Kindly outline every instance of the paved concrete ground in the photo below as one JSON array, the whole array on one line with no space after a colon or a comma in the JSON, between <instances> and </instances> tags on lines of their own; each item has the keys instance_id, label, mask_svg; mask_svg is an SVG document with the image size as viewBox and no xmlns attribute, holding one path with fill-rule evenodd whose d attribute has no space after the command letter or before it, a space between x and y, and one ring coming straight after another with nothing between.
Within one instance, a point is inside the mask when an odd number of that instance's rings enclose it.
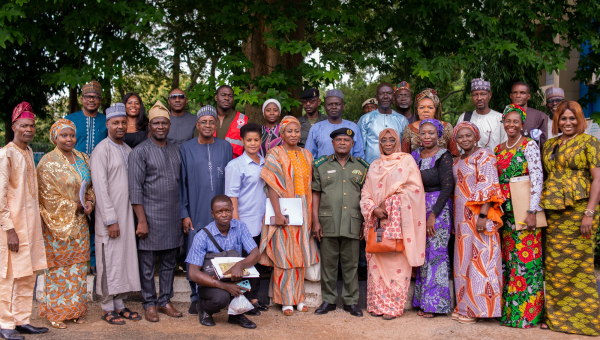
<instances>
[{"instance_id":1,"label":"paved concrete ground","mask_svg":"<svg viewBox=\"0 0 600 340\"><path fill-rule=\"evenodd\" d=\"M259 327L254 330L246 330L238 326L227 324L226 310L214 316L217 325L213 327L206 327L199 324L197 316L187 315L188 303L175 303L176 307L186 311L184 317L177 319L169 318L161 314L161 321L157 323L149 323L144 320L137 322L129 322L125 325L119 326L110 325L100 319L100 305L96 302L90 302L86 325L78 325L68 322L66 330L51 329L47 334L35 336L26 336L26 339L50 340L55 339L77 340L86 339L141 339L145 340L180 339L259 339L263 340L298 339L306 340L319 339L374 339L378 340L395 339L425 339L429 340L468 339L478 340L489 339L499 339L503 340L522 339L532 340L536 339L553 340L590 339L590 337L563 334L537 328L531 329L515 329L501 326L497 320L486 320L473 325L461 325L445 316L428 319L421 318L413 311L408 311L398 319L387 321L367 315L361 318L353 317L340 309L323 316L316 316L312 307L307 314L297 312L294 316L286 317L281 314L280 308L274 307L259 317L250 317ZM127 307L136 311L142 311L141 302L127 302ZM49 321L34 317L31 323L38 326L49 326ZM38 313L37 301L34 305L34 315Z\"/></svg>"}]
</instances>

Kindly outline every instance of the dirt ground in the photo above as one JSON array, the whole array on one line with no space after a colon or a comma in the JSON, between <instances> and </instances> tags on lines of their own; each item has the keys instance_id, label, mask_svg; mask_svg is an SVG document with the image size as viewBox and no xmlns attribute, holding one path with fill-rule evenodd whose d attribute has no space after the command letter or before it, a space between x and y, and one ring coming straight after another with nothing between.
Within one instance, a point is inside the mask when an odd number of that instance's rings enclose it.
<instances>
[{"instance_id":1,"label":"dirt ground","mask_svg":"<svg viewBox=\"0 0 600 340\"><path fill-rule=\"evenodd\" d=\"M67 322L68 329L60 330L51 328L48 321L38 317L38 304L34 302L32 325L50 327L50 331L46 334L34 336L28 335L25 339L141 339L145 340L164 339L259 339L263 340L296 339L308 340L317 339L426 339L430 340L441 339L475 339L479 340L496 339L508 340L519 339L542 339L546 340L571 339L590 339L590 337L563 334L537 328L531 329L515 329L501 326L497 320L486 320L473 325L461 325L445 316L428 319L421 318L413 311L406 312L403 316L395 320L387 321L370 316L364 311L365 315L361 318L354 317L340 309L322 316L315 315L313 308L307 313L297 313L291 317L286 317L281 314L280 308L274 307L260 316L250 318L258 325L257 329L247 330L235 325L228 324L226 310L213 316L217 326L207 327L198 324L198 316L186 314L189 304L181 303L173 303L177 308L185 312L183 317L176 319L160 314L160 323L150 323L144 320L137 322L129 322L123 326L110 325L101 319L99 303L90 303L85 324L81 325ZM127 302L127 307L135 311L142 312L141 302Z\"/></svg>"}]
</instances>

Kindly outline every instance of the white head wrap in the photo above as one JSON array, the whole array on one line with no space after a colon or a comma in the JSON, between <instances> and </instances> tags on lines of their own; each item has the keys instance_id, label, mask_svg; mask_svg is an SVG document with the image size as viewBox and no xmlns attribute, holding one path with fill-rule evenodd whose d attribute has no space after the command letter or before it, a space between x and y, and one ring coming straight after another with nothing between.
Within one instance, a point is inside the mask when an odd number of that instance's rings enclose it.
<instances>
[{"instance_id":1,"label":"white head wrap","mask_svg":"<svg viewBox=\"0 0 600 340\"><path fill-rule=\"evenodd\" d=\"M263 117L264 115L265 109L269 103L275 103L279 109L280 114L281 116L281 105L279 101L275 99L268 99L263 104L262 109Z\"/></svg>"}]
</instances>

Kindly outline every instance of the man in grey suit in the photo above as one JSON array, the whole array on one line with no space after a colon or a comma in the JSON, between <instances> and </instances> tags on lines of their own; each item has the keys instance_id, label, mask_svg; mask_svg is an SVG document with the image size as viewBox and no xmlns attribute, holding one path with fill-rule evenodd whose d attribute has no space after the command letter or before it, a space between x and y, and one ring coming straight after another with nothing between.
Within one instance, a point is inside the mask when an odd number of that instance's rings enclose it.
<instances>
[{"instance_id":1,"label":"man in grey suit","mask_svg":"<svg viewBox=\"0 0 600 340\"><path fill-rule=\"evenodd\" d=\"M181 317L182 313L171 304L170 300L173 296L173 288L174 274L177 261L177 250L183 243L183 231L178 193L181 163L178 148L167 140L170 126L169 110L159 100L149 112L149 130L150 138L138 145L129 155L128 166L130 200L137 219L139 273L146 321L159 322L158 311L172 317ZM155 262L158 256L160 293L157 299L154 277Z\"/></svg>"}]
</instances>

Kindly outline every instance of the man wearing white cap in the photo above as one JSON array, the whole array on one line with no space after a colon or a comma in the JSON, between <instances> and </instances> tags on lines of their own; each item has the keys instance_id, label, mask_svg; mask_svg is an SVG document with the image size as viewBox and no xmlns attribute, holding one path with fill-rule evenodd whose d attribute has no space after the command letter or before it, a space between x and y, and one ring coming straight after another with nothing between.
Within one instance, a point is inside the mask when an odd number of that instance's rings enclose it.
<instances>
[{"instance_id":1,"label":"man wearing white cap","mask_svg":"<svg viewBox=\"0 0 600 340\"><path fill-rule=\"evenodd\" d=\"M136 147L129 156L128 167L130 200L137 218L136 234L139 238L138 249L141 289L146 320L150 322L159 322L158 311L172 317L181 317L182 313L173 306L170 301L174 294L173 287L175 269L177 262L177 250L183 243L184 232L180 215L179 194L180 165L179 148L168 140L170 125L170 115L168 109L158 100L150 110L148 128L150 137ZM157 298L154 275L158 257L160 295Z\"/></svg>"},{"instance_id":2,"label":"man wearing white cap","mask_svg":"<svg viewBox=\"0 0 600 340\"><path fill-rule=\"evenodd\" d=\"M362 107L363 113L364 114L377 110L378 106L378 104L376 98L369 98L362 103Z\"/></svg>"},{"instance_id":3,"label":"man wearing white cap","mask_svg":"<svg viewBox=\"0 0 600 340\"><path fill-rule=\"evenodd\" d=\"M353 139L354 143L351 153L352 156L364 158L364 146L362 136L358 127L354 122L342 119L342 115L344 110L344 98L343 94L340 90L334 89L327 92L325 98L325 109L328 119L314 124L309 133L306 143L305 148L310 151L315 159L325 155L326 156L333 154L334 150L332 140L330 134L335 130L342 128L350 129L356 132Z\"/></svg>"},{"instance_id":4,"label":"man wearing white cap","mask_svg":"<svg viewBox=\"0 0 600 340\"><path fill-rule=\"evenodd\" d=\"M549 116L548 123L548 130L549 138L555 137L552 133L553 118L555 113L558 106L565 98L565 94L563 89L558 87L554 87L550 86L552 87L547 88L545 92L546 102L546 106L547 112Z\"/></svg>"},{"instance_id":5,"label":"man wearing white cap","mask_svg":"<svg viewBox=\"0 0 600 340\"><path fill-rule=\"evenodd\" d=\"M111 324L124 324L126 319L136 321L140 320L141 316L125 307L123 300L127 297L127 293L140 291L140 285L133 213L129 197L128 182L128 157L132 149L122 141L127 130L127 122L125 104L117 103L106 110L106 124L108 131L108 137L99 143L93 151L90 158L90 166L92 182L96 196L95 222L97 261L97 280L96 291L102 296L100 301L103 312L102 319Z\"/></svg>"}]
</instances>

